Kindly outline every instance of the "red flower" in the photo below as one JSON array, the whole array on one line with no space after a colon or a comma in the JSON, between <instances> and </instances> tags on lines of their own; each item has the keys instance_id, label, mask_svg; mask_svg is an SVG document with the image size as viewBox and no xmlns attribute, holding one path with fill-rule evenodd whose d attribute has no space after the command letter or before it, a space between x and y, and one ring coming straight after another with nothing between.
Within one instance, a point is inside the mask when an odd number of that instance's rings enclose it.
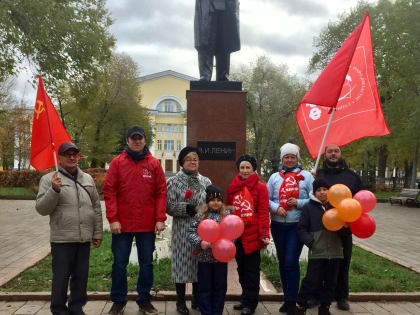
<instances>
[{"instance_id":1,"label":"red flower","mask_svg":"<svg viewBox=\"0 0 420 315\"><path fill-rule=\"evenodd\" d=\"M186 191L185 194L184 198L187 199L188 199L193 195L193 191L189 189L189 190Z\"/></svg>"}]
</instances>

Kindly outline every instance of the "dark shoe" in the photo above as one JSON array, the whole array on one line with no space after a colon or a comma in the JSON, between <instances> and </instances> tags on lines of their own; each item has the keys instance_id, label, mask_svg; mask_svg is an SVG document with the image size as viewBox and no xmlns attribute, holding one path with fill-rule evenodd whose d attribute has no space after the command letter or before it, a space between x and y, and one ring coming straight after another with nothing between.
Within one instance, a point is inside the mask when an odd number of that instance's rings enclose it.
<instances>
[{"instance_id":1,"label":"dark shoe","mask_svg":"<svg viewBox=\"0 0 420 315\"><path fill-rule=\"evenodd\" d=\"M330 306L328 305L321 305L320 307L319 305L318 311L318 315L331 315L330 311L329 310Z\"/></svg>"},{"instance_id":2,"label":"dark shoe","mask_svg":"<svg viewBox=\"0 0 420 315\"><path fill-rule=\"evenodd\" d=\"M286 315L296 315L297 313L297 307L295 303L287 303L287 308Z\"/></svg>"},{"instance_id":3,"label":"dark shoe","mask_svg":"<svg viewBox=\"0 0 420 315\"><path fill-rule=\"evenodd\" d=\"M296 306L295 310L295 314L298 315L305 315L306 313L306 308L301 306Z\"/></svg>"},{"instance_id":4,"label":"dark shoe","mask_svg":"<svg viewBox=\"0 0 420 315\"><path fill-rule=\"evenodd\" d=\"M307 303L307 308L312 308L319 305L321 303L316 299L312 298L308 300Z\"/></svg>"},{"instance_id":5,"label":"dark shoe","mask_svg":"<svg viewBox=\"0 0 420 315\"><path fill-rule=\"evenodd\" d=\"M142 312L147 315L156 315L158 314L158 310L151 304L150 300L146 301L143 301L139 303L138 302L139 310Z\"/></svg>"},{"instance_id":6,"label":"dark shoe","mask_svg":"<svg viewBox=\"0 0 420 315\"><path fill-rule=\"evenodd\" d=\"M112 315L116 315L123 314L125 307L127 302L114 302L110 310L109 310L108 314Z\"/></svg>"},{"instance_id":7,"label":"dark shoe","mask_svg":"<svg viewBox=\"0 0 420 315\"><path fill-rule=\"evenodd\" d=\"M178 312L183 315L188 315L189 313L189 311L187 307L186 306L185 301L183 302L178 302L176 303L177 309Z\"/></svg>"},{"instance_id":8,"label":"dark shoe","mask_svg":"<svg viewBox=\"0 0 420 315\"><path fill-rule=\"evenodd\" d=\"M348 310L350 309L350 305L349 304L345 298L339 298L341 299L337 299L337 305L338 309L347 311Z\"/></svg>"},{"instance_id":9,"label":"dark shoe","mask_svg":"<svg viewBox=\"0 0 420 315\"><path fill-rule=\"evenodd\" d=\"M191 308L197 310L199 307L196 297L193 295L192 294L191 301Z\"/></svg>"},{"instance_id":10,"label":"dark shoe","mask_svg":"<svg viewBox=\"0 0 420 315\"><path fill-rule=\"evenodd\" d=\"M237 303L239 304L235 304L233 307L234 310L242 310L246 307L241 303Z\"/></svg>"},{"instance_id":11,"label":"dark shoe","mask_svg":"<svg viewBox=\"0 0 420 315\"><path fill-rule=\"evenodd\" d=\"M241 315L250 315L254 313L254 310L249 309L251 308L245 307L242 309Z\"/></svg>"},{"instance_id":12,"label":"dark shoe","mask_svg":"<svg viewBox=\"0 0 420 315\"><path fill-rule=\"evenodd\" d=\"M284 313L287 312L288 306L287 302L284 302L279 309L279 313L280 312Z\"/></svg>"}]
</instances>

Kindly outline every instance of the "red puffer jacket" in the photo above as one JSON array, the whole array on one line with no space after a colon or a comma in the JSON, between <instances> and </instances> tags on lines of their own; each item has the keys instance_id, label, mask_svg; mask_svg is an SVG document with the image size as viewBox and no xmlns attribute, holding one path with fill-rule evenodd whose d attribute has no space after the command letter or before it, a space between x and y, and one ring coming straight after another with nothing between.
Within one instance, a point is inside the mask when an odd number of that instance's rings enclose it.
<instances>
[{"instance_id":1,"label":"red puffer jacket","mask_svg":"<svg viewBox=\"0 0 420 315\"><path fill-rule=\"evenodd\" d=\"M154 231L156 222L164 222L166 219L166 198L167 188L164 173L158 160L149 153L141 160L136 164L132 158L125 151L113 159L110 165L103 188L104 197L106 206L106 216L110 224L119 221L121 225L122 232L149 232Z\"/></svg>"},{"instance_id":2,"label":"red puffer jacket","mask_svg":"<svg viewBox=\"0 0 420 315\"><path fill-rule=\"evenodd\" d=\"M263 238L270 238L269 231L269 197L266 185L259 181L258 174L253 174L243 181L238 175L234 177L228 188L226 205L232 205L233 201L233 196L242 189L243 185L245 185L252 195L254 204L254 214L255 218L253 223L245 226L245 229L241 238L243 247L246 254L248 254L256 250L258 250L264 247Z\"/></svg>"}]
</instances>

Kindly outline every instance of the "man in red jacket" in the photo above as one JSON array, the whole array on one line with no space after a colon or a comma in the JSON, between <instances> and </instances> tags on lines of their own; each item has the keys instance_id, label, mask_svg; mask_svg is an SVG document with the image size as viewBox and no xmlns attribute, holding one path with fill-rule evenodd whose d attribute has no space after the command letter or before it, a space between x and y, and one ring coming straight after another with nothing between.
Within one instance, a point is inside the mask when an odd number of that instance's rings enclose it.
<instances>
[{"instance_id":1,"label":"man in red jacket","mask_svg":"<svg viewBox=\"0 0 420 315\"><path fill-rule=\"evenodd\" d=\"M126 270L129 260L133 240L135 236L139 265L139 272L137 286L138 297L136 301L141 311L146 314L157 314L158 312L150 302L151 298L150 291L153 284L153 252L155 248L155 235L160 233L165 227L164 223L166 219L166 198L167 188L164 173L159 161L153 157L147 148L144 129L138 126L133 126L128 129L126 136L127 146L123 152L112 160L107 175L103 189L106 208L106 214L112 234L112 250L114 261L112 268L112 276L111 299L114 303L108 313L112 315L122 314L127 302L127 274Z\"/></svg>"}]
</instances>

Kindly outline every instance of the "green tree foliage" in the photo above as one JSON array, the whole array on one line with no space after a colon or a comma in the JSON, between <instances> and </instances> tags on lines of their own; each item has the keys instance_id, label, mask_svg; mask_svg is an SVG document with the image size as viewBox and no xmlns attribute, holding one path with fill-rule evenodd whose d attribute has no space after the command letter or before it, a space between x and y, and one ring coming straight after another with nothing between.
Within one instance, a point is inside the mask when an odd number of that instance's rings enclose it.
<instances>
[{"instance_id":1,"label":"green tree foliage","mask_svg":"<svg viewBox=\"0 0 420 315\"><path fill-rule=\"evenodd\" d=\"M140 94L137 80L138 74L137 64L128 56L123 54L113 54L109 63L104 67L104 71L96 74L95 79L82 82L69 88L64 86L60 87L59 110L63 121L73 140L80 146L83 159L83 166L99 167L110 161L115 154L120 153L125 144L125 132L130 125L137 124L143 126L148 136L148 142L152 141L152 133L148 115L146 110L140 106Z\"/></svg>"},{"instance_id":2,"label":"green tree foliage","mask_svg":"<svg viewBox=\"0 0 420 315\"><path fill-rule=\"evenodd\" d=\"M296 78L289 74L287 67L283 65L279 66L275 65L266 57L259 57L255 62L241 67L232 76L235 80L242 81L244 89L247 93L247 101L246 105L247 113L247 151L257 159L259 173L264 166L265 173L270 173L277 170L279 162L279 147L287 141L293 141L300 140L300 138L295 119L295 111L296 107L304 93L304 87Z\"/></svg>"},{"instance_id":3,"label":"green tree foliage","mask_svg":"<svg viewBox=\"0 0 420 315\"><path fill-rule=\"evenodd\" d=\"M95 69L109 59L115 40L109 33L108 29L112 22L105 7L105 0L39 0L35 1L19 0L1 0L0 11L0 82L9 76L17 73L24 67L23 62L29 62L33 69L35 74L43 74L45 82L51 86L67 80L81 80L92 75Z\"/></svg>"},{"instance_id":4,"label":"green tree foliage","mask_svg":"<svg viewBox=\"0 0 420 315\"><path fill-rule=\"evenodd\" d=\"M416 169L417 155L419 141L417 135L420 125L420 62L420 18L420 0L380 0L377 4L360 3L348 13L340 15L338 21L330 23L313 42L316 50L311 59L309 67L310 72L323 69L346 38L361 21L366 10L370 11L372 30L372 37L378 86L384 113L392 134L389 136L358 140L346 148L347 158L352 162L353 166L364 167L365 148L369 148L376 155L379 174L380 177L384 176L386 166L400 168L411 174L412 168Z\"/></svg>"}]
</instances>

